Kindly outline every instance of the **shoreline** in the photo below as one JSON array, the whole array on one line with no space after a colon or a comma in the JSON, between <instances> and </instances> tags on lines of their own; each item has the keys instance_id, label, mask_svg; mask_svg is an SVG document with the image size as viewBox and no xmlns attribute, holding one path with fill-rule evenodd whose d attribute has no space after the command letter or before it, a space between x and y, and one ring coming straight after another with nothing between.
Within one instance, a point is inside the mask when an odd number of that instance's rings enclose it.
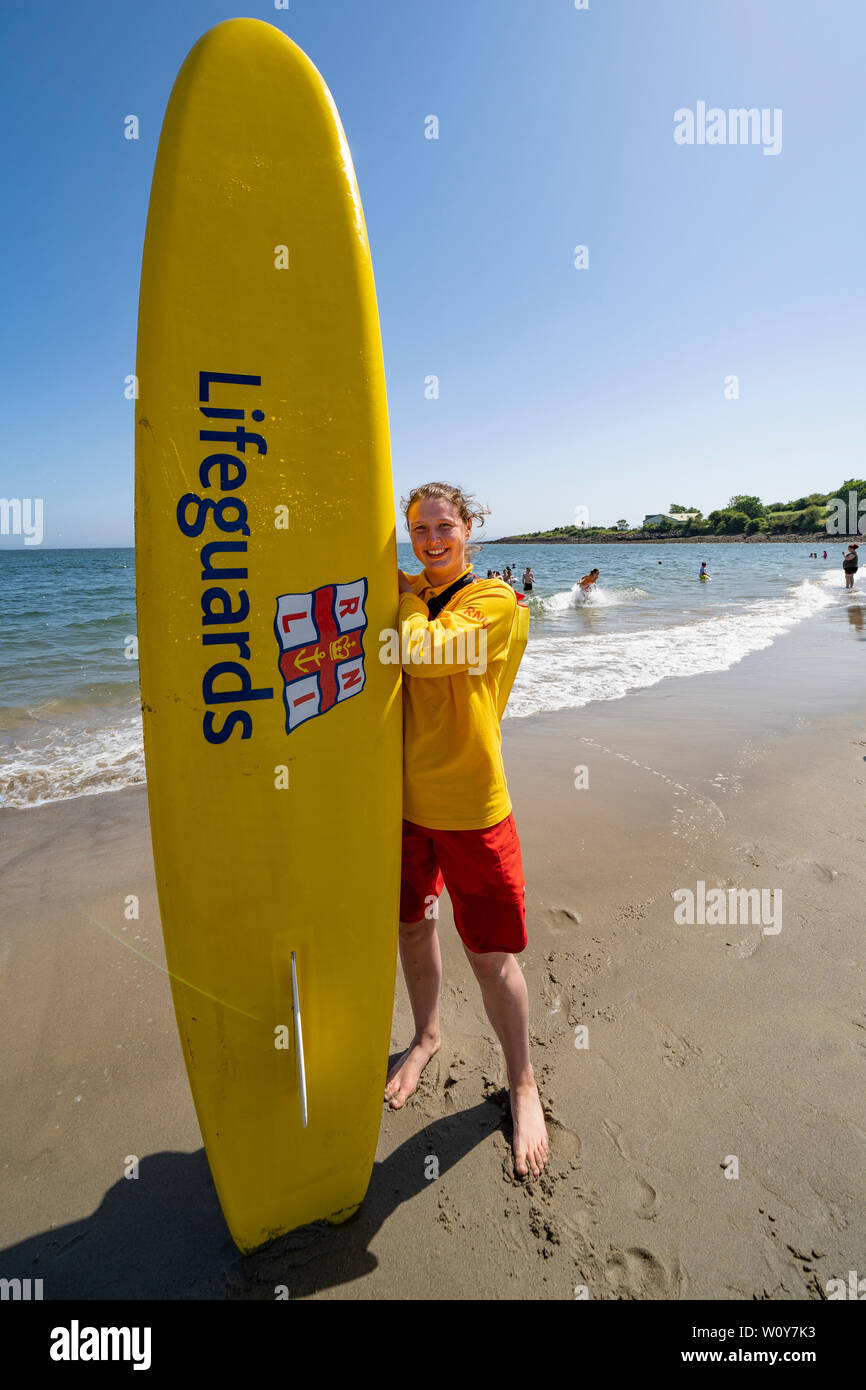
<instances>
[{"instance_id":1,"label":"shoreline","mask_svg":"<svg viewBox=\"0 0 866 1390\"><path fill-rule=\"evenodd\" d=\"M811 636L803 630L721 672L666 681L618 700L504 721L503 748L526 873L529 946L520 958L529 986L532 1058L550 1129L551 1163L540 1179L519 1183L510 1172L507 1099L499 1051L443 895L440 917L443 1045L404 1111L384 1113L371 1187L357 1218L340 1228L306 1227L247 1260L233 1248L216 1201L185 1076L164 964L143 786L0 815L8 927L4 934L7 1043L0 1069L7 1188L0 1260L2 1277L43 1277L46 1298L272 1299L278 1282L299 1298L573 1298L577 1284L599 1299L823 1299L826 1280L866 1266L858 1184L865 1146L856 1101L866 1021L860 903L866 882L860 814L866 762L855 680L863 637L845 631L833 664L806 660ZM700 884L782 891L782 932L765 936L760 924L679 926L673 918L675 890ZM390 1056L406 1048L412 1023L399 969ZM140 1182L123 1179L128 1155L140 1159ZM127 921L123 905L134 893L140 917ZM727 1182L723 1166L734 1155L740 1179ZM576 767L587 768L588 787L575 788ZM588 1047L574 1045L580 1027L588 1028Z\"/></svg>"},{"instance_id":2,"label":"shoreline","mask_svg":"<svg viewBox=\"0 0 866 1390\"><path fill-rule=\"evenodd\" d=\"M479 545L546 545L550 544L577 545L614 544L688 544L706 543L745 544L767 543L812 544L824 547L860 538L855 536L834 537L830 542L825 532L800 534L790 533L775 535L757 533L753 535L708 535L655 537L650 535L629 536L624 533L620 535L603 535L584 540L580 537L510 538L494 541L478 541Z\"/></svg>"}]
</instances>

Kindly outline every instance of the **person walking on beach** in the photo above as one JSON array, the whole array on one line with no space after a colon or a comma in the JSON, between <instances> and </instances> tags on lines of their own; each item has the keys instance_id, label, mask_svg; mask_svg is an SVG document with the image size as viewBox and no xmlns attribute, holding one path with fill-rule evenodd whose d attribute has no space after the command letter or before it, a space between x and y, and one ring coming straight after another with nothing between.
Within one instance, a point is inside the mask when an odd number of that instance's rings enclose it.
<instances>
[{"instance_id":1,"label":"person walking on beach","mask_svg":"<svg viewBox=\"0 0 866 1390\"><path fill-rule=\"evenodd\" d=\"M579 586L582 594L585 598L590 592L596 588L597 581L600 573L598 568L594 568L579 580Z\"/></svg>"},{"instance_id":2,"label":"person walking on beach","mask_svg":"<svg viewBox=\"0 0 866 1390\"><path fill-rule=\"evenodd\" d=\"M549 1158L548 1135L530 1057L527 985L515 955L526 949L525 890L520 847L502 761L498 706L498 687L508 664L517 599L501 579L477 580L467 549L473 523L487 514L470 495L446 483L429 483L413 489L403 506L413 550L423 570L411 577L398 570L400 635L403 657L404 779L399 950L415 1028L410 1046L389 1071L384 1095L393 1110L401 1109L416 1090L423 1068L440 1047L439 996L443 970L436 921L437 901L444 885L448 888L456 928L479 986L485 1010L502 1047L510 1094L514 1167L517 1176L539 1175ZM486 644L484 673L474 673L468 658L476 640Z\"/></svg>"},{"instance_id":3,"label":"person walking on beach","mask_svg":"<svg viewBox=\"0 0 866 1390\"><path fill-rule=\"evenodd\" d=\"M853 589L854 585L854 579L859 566L858 543L851 543L843 556L842 566L845 577L845 585L846 589Z\"/></svg>"},{"instance_id":4,"label":"person walking on beach","mask_svg":"<svg viewBox=\"0 0 866 1390\"><path fill-rule=\"evenodd\" d=\"M531 592L534 584L534 575L531 567L527 566L524 571L522 581L524 592Z\"/></svg>"}]
</instances>

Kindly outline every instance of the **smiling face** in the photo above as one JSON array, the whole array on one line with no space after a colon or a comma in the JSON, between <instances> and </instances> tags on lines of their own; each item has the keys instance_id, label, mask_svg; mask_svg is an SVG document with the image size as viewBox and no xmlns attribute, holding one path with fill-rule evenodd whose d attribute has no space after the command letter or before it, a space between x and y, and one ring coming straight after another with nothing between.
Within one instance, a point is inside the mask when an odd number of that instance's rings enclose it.
<instances>
[{"instance_id":1,"label":"smiling face","mask_svg":"<svg viewBox=\"0 0 866 1390\"><path fill-rule=\"evenodd\" d=\"M410 537L414 553L423 566L428 583L433 587L447 586L466 568L465 544L471 532L472 522L464 523L457 507L445 499L421 498L409 509L408 522Z\"/></svg>"}]
</instances>

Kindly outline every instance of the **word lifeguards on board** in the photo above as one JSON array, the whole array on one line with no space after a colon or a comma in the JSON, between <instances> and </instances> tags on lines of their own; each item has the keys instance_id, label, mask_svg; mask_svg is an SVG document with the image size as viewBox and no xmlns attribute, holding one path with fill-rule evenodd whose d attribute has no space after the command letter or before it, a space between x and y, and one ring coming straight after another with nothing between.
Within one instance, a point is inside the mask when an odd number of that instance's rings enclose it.
<instances>
[{"instance_id":1,"label":"word lifeguards on board","mask_svg":"<svg viewBox=\"0 0 866 1390\"><path fill-rule=\"evenodd\" d=\"M199 466L198 477L202 491L216 487L227 496L217 498L187 491L178 501L176 512L177 524L184 537L199 538L209 524L221 533L249 537L247 506L238 492L247 479L247 462L242 458L249 444L256 446L259 456L267 455L267 443L262 434L248 431L244 424L246 410L211 403L210 390L213 385L261 387L261 376L201 371L199 375L199 411L206 419L240 422L233 428L200 430L199 439L204 443L232 444L235 452L208 453ZM201 581L210 585L201 594L203 648L237 648L236 659L219 659L207 668L202 678L202 695L205 706L240 705L275 697L273 688L254 689L247 663L251 661L250 631L224 630L245 622L251 609L247 589L229 591L224 582L248 580L247 566L237 564L216 568L215 557L229 557L247 553L247 540L215 540L207 542L200 551ZM209 709L203 715L202 729L208 743L224 744L238 727L244 740L250 737L254 728L250 710L236 707L218 724L219 714ZM253 409L250 418L257 423L266 419L262 409Z\"/></svg>"}]
</instances>

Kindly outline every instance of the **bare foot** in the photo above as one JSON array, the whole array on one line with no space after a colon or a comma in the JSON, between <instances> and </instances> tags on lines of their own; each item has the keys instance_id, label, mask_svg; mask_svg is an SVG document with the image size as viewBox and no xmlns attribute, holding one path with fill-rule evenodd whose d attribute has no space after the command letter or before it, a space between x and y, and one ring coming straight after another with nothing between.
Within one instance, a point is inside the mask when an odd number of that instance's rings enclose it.
<instances>
[{"instance_id":1,"label":"bare foot","mask_svg":"<svg viewBox=\"0 0 866 1390\"><path fill-rule=\"evenodd\" d=\"M433 1039L425 1036L419 1039L416 1034L409 1048L394 1065L388 1075L385 1091L385 1098L395 1110L401 1108L416 1089L421 1073L429 1060L439 1050L440 1040L438 1036Z\"/></svg>"},{"instance_id":2,"label":"bare foot","mask_svg":"<svg viewBox=\"0 0 866 1390\"><path fill-rule=\"evenodd\" d=\"M549 1154L548 1137L542 1108L536 1085L534 1081L511 1089L510 1095L513 1126L513 1152L516 1175L526 1177L530 1168L534 1177L539 1176L547 1161Z\"/></svg>"}]
</instances>

